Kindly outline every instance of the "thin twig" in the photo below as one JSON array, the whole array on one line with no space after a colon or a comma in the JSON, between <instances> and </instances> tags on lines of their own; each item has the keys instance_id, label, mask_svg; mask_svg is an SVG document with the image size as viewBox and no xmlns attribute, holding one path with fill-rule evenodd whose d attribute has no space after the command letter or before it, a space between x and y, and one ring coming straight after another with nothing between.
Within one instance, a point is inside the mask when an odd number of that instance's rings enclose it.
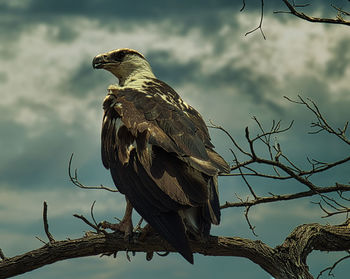
<instances>
[{"instance_id":1,"label":"thin twig","mask_svg":"<svg viewBox=\"0 0 350 279\"><path fill-rule=\"evenodd\" d=\"M72 175L71 168L72 161L74 153L72 153L69 161L68 168L68 174L71 182L76 186L83 189L101 189L106 190L112 192L120 192L116 189L112 189L101 184L100 186L87 186L83 184L78 180L77 169L74 170L74 176Z\"/></svg>"},{"instance_id":2,"label":"thin twig","mask_svg":"<svg viewBox=\"0 0 350 279\"><path fill-rule=\"evenodd\" d=\"M350 255L346 255L348 256L345 256L336 261L332 266L326 268L321 271L320 272L316 278L317 279L319 279L322 275L322 274L328 270L329 270L328 275L329 276L334 276L332 272L333 272L336 266L343 261L349 258L350 258ZM349 251L348 252L349 254Z\"/></svg>"},{"instance_id":3,"label":"thin twig","mask_svg":"<svg viewBox=\"0 0 350 279\"><path fill-rule=\"evenodd\" d=\"M92 205L90 211L91 218L92 218L94 223L97 228L98 226L98 224L95 219L94 216L93 212L94 206L96 202L96 200L95 200Z\"/></svg>"},{"instance_id":4,"label":"thin twig","mask_svg":"<svg viewBox=\"0 0 350 279\"><path fill-rule=\"evenodd\" d=\"M52 235L49 231L49 228L47 214L47 207L48 209L47 203L48 202L44 201L43 206L43 215L44 229L47 237L48 237L50 245L51 244L55 242L55 240Z\"/></svg>"},{"instance_id":5,"label":"thin twig","mask_svg":"<svg viewBox=\"0 0 350 279\"><path fill-rule=\"evenodd\" d=\"M229 138L235 147L243 154L249 156L251 156L250 153L242 149L235 140L232 136L227 130L222 127L215 124L210 120L209 121L212 126L208 125L207 127L217 129L223 131Z\"/></svg>"},{"instance_id":6,"label":"thin twig","mask_svg":"<svg viewBox=\"0 0 350 279\"><path fill-rule=\"evenodd\" d=\"M245 0L242 0L242 6L240 10L241 13L245 8L246 5Z\"/></svg>"},{"instance_id":7,"label":"thin twig","mask_svg":"<svg viewBox=\"0 0 350 279\"><path fill-rule=\"evenodd\" d=\"M328 193L340 191L350 191L350 185L339 184L335 184L337 185L326 187L317 187L314 192L314 190L305 191L303 192L299 192L291 194L277 195L265 197L259 197L259 199L245 201L235 202L227 202L219 207L222 209L233 207L242 207L258 205L259 204L275 202L287 200L291 200L318 195L322 193Z\"/></svg>"},{"instance_id":8,"label":"thin twig","mask_svg":"<svg viewBox=\"0 0 350 279\"><path fill-rule=\"evenodd\" d=\"M37 236L34 237L45 245L47 245L49 244Z\"/></svg>"},{"instance_id":9,"label":"thin twig","mask_svg":"<svg viewBox=\"0 0 350 279\"><path fill-rule=\"evenodd\" d=\"M350 25L350 21L347 21L342 18L338 12L338 16L335 19L331 18L321 18L309 16L304 13L300 12L299 12L294 8L299 7L290 3L286 0L283 0L283 1L288 8L289 10L288 12L278 11L273 12L276 13L288 13L307 21L317 23L324 23L335 24Z\"/></svg>"},{"instance_id":10,"label":"thin twig","mask_svg":"<svg viewBox=\"0 0 350 279\"><path fill-rule=\"evenodd\" d=\"M331 5L332 7L340 13L347 16L350 16L350 13L346 11L345 11L342 9L332 4Z\"/></svg>"},{"instance_id":11,"label":"thin twig","mask_svg":"<svg viewBox=\"0 0 350 279\"><path fill-rule=\"evenodd\" d=\"M256 161L257 158L254 147L254 140L250 139L250 136L248 127L246 127L245 130L245 136L247 141L248 141L250 149L250 151L252 159Z\"/></svg>"},{"instance_id":12,"label":"thin twig","mask_svg":"<svg viewBox=\"0 0 350 279\"><path fill-rule=\"evenodd\" d=\"M137 225L134 227L133 232L141 232L142 230L141 225L144 219L141 217Z\"/></svg>"},{"instance_id":13,"label":"thin twig","mask_svg":"<svg viewBox=\"0 0 350 279\"><path fill-rule=\"evenodd\" d=\"M254 236L258 237L258 236L255 231L255 226L252 225L249 219L249 211L251 207L252 206L247 206L245 210L245 214L244 215L247 222L249 226L249 227L252 232Z\"/></svg>"},{"instance_id":14,"label":"thin twig","mask_svg":"<svg viewBox=\"0 0 350 279\"><path fill-rule=\"evenodd\" d=\"M316 132L311 132L314 133L318 133L323 130L338 137L340 139L347 144L350 145L350 139L346 136L346 132L348 125L348 120L344 125L343 129L338 128L337 131L331 126L322 114L315 102L308 98L307 97L307 101L303 99L299 94L298 97L299 101L290 99L289 97L283 96L289 101L297 104L301 104L305 106L316 116L317 122L311 124L311 127L317 127L321 130L317 130Z\"/></svg>"},{"instance_id":15,"label":"thin twig","mask_svg":"<svg viewBox=\"0 0 350 279\"><path fill-rule=\"evenodd\" d=\"M80 219L88 225L93 228L98 232L102 232L101 231L103 232L103 230L102 230L97 226L96 226L88 220L82 215L74 214L73 216L79 219Z\"/></svg>"},{"instance_id":16,"label":"thin twig","mask_svg":"<svg viewBox=\"0 0 350 279\"><path fill-rule=\"evenodd\" d=\"M253 189L243 174L241 168L239 168L240 173L242 178L247 186L249 190L255 199L257 199L257 195L255 193ZM230 149L232 154L233 154L235 162L238 162L237 158L235 154L232 149Z\"/></svg>"},{"instance_id":17,"label":"thin twig","mask_svg":"<svg viewBox=\"0 0 350 279\"><path fill-rule=\"evenodd\" d=\"M256 30L260 30L261 33L265 41L266 39L266 37L263 31L262 26L264 14L264 0L261 0L261 7L260 22L258 26L252 30L245 33L245 37L246 36L256 31Z\"/></svg>"}]
</instances>

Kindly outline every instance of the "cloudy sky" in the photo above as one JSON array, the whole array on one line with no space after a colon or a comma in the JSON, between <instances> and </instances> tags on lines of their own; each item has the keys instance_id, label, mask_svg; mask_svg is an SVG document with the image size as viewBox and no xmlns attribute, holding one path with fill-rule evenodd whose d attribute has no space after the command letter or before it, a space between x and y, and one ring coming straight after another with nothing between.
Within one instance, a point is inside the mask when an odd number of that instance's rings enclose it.
<instances>
[{"instance_id":1,"label":"cloudy sky","mask_svg":"<svg viewBox=\"0 0 350 279\"><path fill-rule=\"evenodd\" d=\"M97 219L113 221L114 216L121 217L125 206L123 196L102 191L89 191L76 188L69 182L67 171L69 155L75 153L73 165L78 168L81 181L90 185L113 185L108 172L102 168L99 151L102 110L101 104L109 84L118 82L108 72L92 70L91 59L99 53L122 47L136 48L147 57L157 77L168 83L189 103L200 111L206 121L211 120L224 127L240 142L244 145L244 128L248 126L256 133L252 117L256 116L267 128L275 118L286 125L292 120L296 121L293 129L279 138L284 151L300 164L306 166L306 155L323 161L339 159L350 151L347 147L325 135L308 135L313 116L302 107L286 101L283 96L294 98L299 94L313 99L334 126L341 127L349 118L350 96L350 46L349 27L306 23L286 14L273 14L274 10L285 9L280 1L265 1L264 31L268 40L263 39L259 31L244 36L259 23L259 1L247 1L245 12L239 12L241 1L196 0L188 1L135 1L89 0L85 1L49 0L0 0L0 247L8 257L23 253L43 245L34 236L45 238L41 218L43 200L48 201L50 230L56 239L79 237L89 228L71 216L75 213L88 215L92 202L96 200L95 213ZM137 254L130 264L122 252L116 259L94 257L60 262L17 277L22 278L82 278L86 279L133 278L141 275L145 278L209 278L213 276L258 279L271 277L259 267L245 259L235 258L218 258L195 255L195 265L191 266L176 254L146 262L144 254ZM280 244L296 225L313 222L340 223L344 218L322 219L319 208L306 199L300 201L259 206L251 210L251 219L261 240L272 246ZM245 221L241 209L224 209L222 225L212 230L213 234L254 238ZM244 198L248 193L244 184L239 178L220 179L221 202L234 201L236 192ZM263 180L253 180L258 194L265 195L269 192L285 193L306 189L296 184L276 184ZM314 253L309 258L310 269L315 275L341 255ZM230 144L225 135L213 130L212 139L219 152L231 163ZM349 182L348 165L318 180L319 185L328 185L334 181ZM316 1L304 11L316 15L334 16L334 11ZM344 263L335 270L336 278L347 278L350 268L348 263ZM339 6L350 9L347 1L333 1Z\"/></svg>"}]
</instances>

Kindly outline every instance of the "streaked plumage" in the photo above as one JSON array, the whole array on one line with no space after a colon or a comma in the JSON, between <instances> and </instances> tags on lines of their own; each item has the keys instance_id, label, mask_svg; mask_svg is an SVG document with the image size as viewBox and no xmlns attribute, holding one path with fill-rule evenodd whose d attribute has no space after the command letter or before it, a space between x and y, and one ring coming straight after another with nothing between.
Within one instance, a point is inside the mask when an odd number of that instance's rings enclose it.
<instances>
[{"instance_id":1,"label":"streaked plumage","mask_svg":"<svg viewBox=\"0 0 350 279\"><path fill-rule=\"evenodd\" d=\"M119 85L111 85L103 104L104 113L102 129L102 160L105 167L109 169L117 187L126 197L139 214L165 239L191 263L193 263L193 255L188 243L188 234L204 236L208 236L211 224L220 224L220 213L217 184L217 172L229 172L229 166L213 149L207 128L200 114L194 109L183 101L177 93L165 83L156 79L148 63L142 54L130 49L119 49L95 57L93 61L93 68L103 68L114 74L119 80Z\"/></svg>"}]
</instances>

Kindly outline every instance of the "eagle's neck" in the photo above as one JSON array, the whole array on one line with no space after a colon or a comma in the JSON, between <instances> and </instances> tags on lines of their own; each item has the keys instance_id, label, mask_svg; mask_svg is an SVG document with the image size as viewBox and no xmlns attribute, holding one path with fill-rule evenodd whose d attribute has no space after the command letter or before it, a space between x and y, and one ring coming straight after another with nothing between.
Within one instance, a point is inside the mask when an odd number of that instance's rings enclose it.
<instances>
[{"instance_id":1,"label":"eagle's neck","mask_svg":"<svg viewBox=\"0 0 350 279\"><path fill-rule=\"evenodd\" d=\"M146 61L140 61L143 63L141 63L135 67L125 68L123 74L118 76L119 82L119 86L122 87L128 86L136 87L138 83L142 83L146 80L151 78L155 78L155 76L148 62Z\"/></svg>"}]
</instances>

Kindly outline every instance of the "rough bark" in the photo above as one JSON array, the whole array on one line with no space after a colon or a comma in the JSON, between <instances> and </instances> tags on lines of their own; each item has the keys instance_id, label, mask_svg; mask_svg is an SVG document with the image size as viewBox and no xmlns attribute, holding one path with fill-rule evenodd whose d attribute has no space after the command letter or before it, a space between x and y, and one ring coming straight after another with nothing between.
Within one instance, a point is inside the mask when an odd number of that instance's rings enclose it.
<instances>
[{"instance_id":1,"label":"rough bark","mask_svg":"<svg viewBox=\"0 0 350 279\"><path fill-rule=\"evenodd\" d=\"M192 250L196 253L211 256L231 256L244 257L259 265L263 269L277 279L297 279L301 278L306 279L313 278L309 271L306 261L307 257L313 250L328 251L342 251L350 249L350 226L348 222L337 226L314 224L307 224L297 227L286 239L283 244L274 248L270 247L262 242L236 237L223 237L211 236L206 243L199 241L191 241ZM151 252L174 251L170 245L155 235L146 237L143 241L138 240L140 234L134 234L132 239L129 242L124 240L124 235L119 233L103 234L91 233L79 239L59 241L55 241L40 248L12 258L7 258L0 261L0 278L7 278L33 270L38 268L61 260L103 254L112 254L118 251Z\"/></svg>"}]
</instances>

